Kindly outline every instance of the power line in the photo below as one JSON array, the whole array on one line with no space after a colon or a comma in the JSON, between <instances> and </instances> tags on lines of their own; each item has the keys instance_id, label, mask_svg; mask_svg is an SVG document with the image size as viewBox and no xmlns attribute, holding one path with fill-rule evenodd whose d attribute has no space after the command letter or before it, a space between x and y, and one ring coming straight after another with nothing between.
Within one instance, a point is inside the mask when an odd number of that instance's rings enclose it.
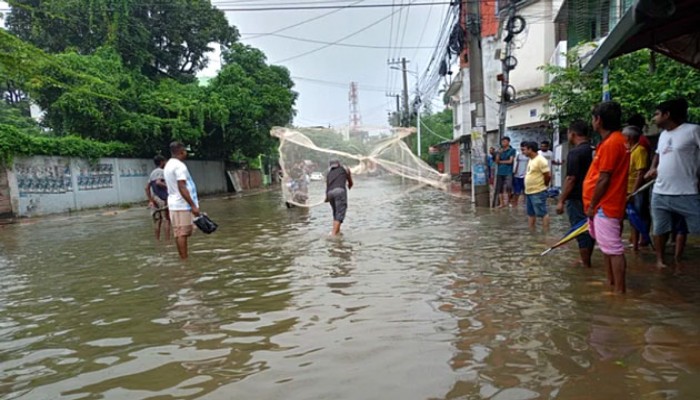
<instances>
[{"instance_id":1,"label":"power line","mask_svg":"<svg viewBox=\"0 0 700 400\"><path fill-rule=\"evenodd\" d=\"M404 26L402 34L401 41L399 42L399 46L397 46L397 50L398 49L402 47L404 42L407 29L408 26L410 21L409 17L410 13L410 8L406 8L406 14Z\"/></svg>"},{"instance_id":2,"label":"power line","mask_svg":"<svg viewBox=\"0 0 700 400\"><path fill-rule=\"evenodd\" d=\"M261 36L269 36L282 38L292 40L311 43L322 44L345 47L361 48L374 49L391 49L395 47L387 46L365 45L359 44L339 43L323 41L311 39L278 34L272 33L267 34L258 34ZM418 50L423 49L432 49L432 46L425 46L421 47L417 46L408 46L404 47L397 47L403 49L414 49ZM245 33L248 35L259 35L254 33Z\"/></svg>"},{"instance_id":3,"label":"power line","mask_svg":"<svg viewBox=\"0 0 700 400\"><path fill-rule=\"evenodd\" d=\"M424 37L424 35L429 24L432 13L433 8L431 5L428 10L428 14L426 18L426 21L424 25L418 40L417 45L418 46L420 46ZM416 57L418 53L417 49L416 51L411 59L416 59Z\"/></svg>"},{"instance_id":4,"label":"power line","mask_svg":"<svg viewBox=\"0 0 700 400\"><path fill-rule=\"evenodd\" d=\"M338 12L343 10L353 5L359 4L365 0L359 0L353 3L352 3L346 7L339 8L323 14L304 20L298 23L293 24L276 30L268 33L255 34L254 36L248 37L245 39L254 39L259 37L272 35L290 29L297 27L316 20L320 19Z\"/></svg>"},{"instance_id":5,"label":"power line","mask_svg":"<svg viewBox=\"0 0 700 400\"><path fill-rule=\"evenodd\" d=\"M449 141L453 140L453 139L445 137L441 135L436 133L425 124L425 122L421 121L421 125L430 133L442 139Z\"/></svg>"},{"instance_id":6,"label":"power line","mask_svg":"<svg viewBox=\"0 0 700 400\"><path fill-rule=\"evenodd\" d=\"M349 84L346 82L329 81L312 78L303 77L297 76L291 76L292 79L304 81L321 85L330 86L344 89L346 90ZM362 86L362 91L384 92L384 89L379 87L373 86Z\"/></svg>"},{"instance_id":7,"label":"power line","mask_svg":"<svg viewBox=\"0 0 700 400\"><path fill-rule=\"evenodd\" d=\"M330 9L342 8L347 9L378 8L394 7L393 5L384 3L385 4L359 4L352 6L326 5L310 6L291 6L269 7L252 7L240 8L222 7L216 6L216 8L222 11L239 12L264 11L300 11L307 10ZM445 4L450 4L452 3L443 1L441 2L415 2L401 7L418 6L425 6Z\"/></svg>"},{"instance_id":8,"label":"power line","mask_svg":"<svg viewBox=\"0 0 700 400\"><path fill-rule=\"evenodd\" d=\"M294 56L290 57L274 62L274 64L278 64L284 62L296 59L319 51L341 42L347 39L367 30L389 18L397 12L393 10L393 12L386 16L381 18L370 24L333 42L324 45L315 49L310 50Z\"/></svg>"},{"instance_id":9,"label":"power line","mask_svg":"<svg viewBox=\"0 0 700 400\"><path fill-rule=\"evenodd\" d=\"M402 0L397 4L396 0L392 0L392 11L398 10L398 14L396 18L396 23L393 23L394 19L392 16L392 22L389 46L390 46L387 62L391 59L392 60L401 53L396 48L399 44L399 35L401 30L402 18L403 14L404 0ZM396 86L396 76L389 70L387 70L387 82L386 87L387 91L393 91ZM398 6L398 9L394 8Z\"/></svg>"},{"instance_id":10,"label":"power line","mask_svg":"<svg viewBox=\"0 0 700 400\"><path fill-rule=\"evenodd\" d=\"M389 45L389 49L387 53L387 60L389 60L392 56L392 50L391 48L393 40L393 36L394 18L392 13L390 28L390 32L388 44ZM392 76L389 70L387 68L386 74L385 85L388 91L393 84L390 85L390 80ZM395 4L395 0L392 0L392 11L394 11L393 5Z\"/></svg>"}]
</instances>

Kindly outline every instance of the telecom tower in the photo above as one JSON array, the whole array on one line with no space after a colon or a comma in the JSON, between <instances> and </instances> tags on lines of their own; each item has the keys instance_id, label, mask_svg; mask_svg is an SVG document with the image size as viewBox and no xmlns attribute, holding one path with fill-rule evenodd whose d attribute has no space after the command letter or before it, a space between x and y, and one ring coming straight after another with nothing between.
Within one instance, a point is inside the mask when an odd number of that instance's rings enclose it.
<instances>
[{"instance_id":1,"label":"telecom tower","mask_svg":"<svg viewBox=\"0 0 700 400\"><path fill-rule=\"evenodd\" d=\"M361 117L358 105L358 94L359 96L358 86L357 82L350 82L349 101L349 128L350 134L360 131L362 123L361 121Z\"/></svg>"}]
</instances>

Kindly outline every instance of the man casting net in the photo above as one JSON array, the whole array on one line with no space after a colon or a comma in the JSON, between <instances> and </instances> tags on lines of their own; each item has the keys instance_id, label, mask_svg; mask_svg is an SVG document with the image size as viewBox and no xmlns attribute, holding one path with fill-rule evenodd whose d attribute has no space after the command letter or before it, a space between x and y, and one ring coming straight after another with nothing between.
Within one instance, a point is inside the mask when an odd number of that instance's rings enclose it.
<instances>
[{"instance_id":1,"label":"man casting net","mask_svg":"<svg viewBox=\"0 0 700 400\"><path fill-rule=\"evenodd\" d=\"M389 179L400 178L421 186L428 186L447 191L450 181L449 175L440 173L417 157L407 145L406 140L414 131L409 128L385 128L377 134L370 136L369 131L339 133L331 129L313 128L272 128L271 134L280 140L279 150L280 164L283 175L283 192L287 204L302 207L311 207L323 204L326 199L326 179L330 161L337 161L348 169L354 178L379 177Z\"/></svg>"}]
</instances>

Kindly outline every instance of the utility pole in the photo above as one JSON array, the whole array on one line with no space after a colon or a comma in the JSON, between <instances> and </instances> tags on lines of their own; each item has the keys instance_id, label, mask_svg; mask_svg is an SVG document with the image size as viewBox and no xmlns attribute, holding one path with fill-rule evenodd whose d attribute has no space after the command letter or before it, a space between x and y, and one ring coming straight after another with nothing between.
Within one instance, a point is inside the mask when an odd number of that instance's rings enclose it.
<instances>
[{"instance_id":1,"label":"utility pole","mask_svg":"<svg viewBox=\"0 0 700 400\"><path fill-rule=\"evenodd\" d=\"M421 151L422 153L421 146L422 146L421 139L421 121L422 105L422 101L419 96L419 94L417 94L418 103L417 112L417 154L418 158L421 158Z\"/></svg>"},{"instance_id":2,"label":"utility pole","mask_svg":"<svg viewBox=\"0 0 700 400\"><path fill-rule=\"evenodd\" d=\"M415 82L416 88L416 104L417 122L417 155L420 160L422 152L421 147L422 146L421 139L421 122L422 104L422 100L420 90L420 76L419 71L417 65L416 68L415 76L416 80Z\"/></svg>"},{"instance_id":3,"label":"utility pole","mask_svg":"<svg viewBox=\"0 0 700 400\"><path fill-rule=\"evenodd\" d=\"M407 71L406 62L407 64L406 58L402 58L402 64L403 86L403 102L405 113L405 117L404 126L408 128L410 121L410 117L408 99L408 94Z\"/></svg>"},{"instance_id":4,"label":"utility pole","mask_svg":"<svg viewBox=\"0 0 700 400\"><path fill-rule=\"evenodd\" d=\"M505 38L505 55L502 62L502 73L499 79L501 82L501 100L499 110L499 140L506 135L506 120L508 105L509 102L513 100L509 91L509 71L514 68L513 60L515 60L512 56L512 39L514 35L513 28L517 28L512 25L514 23L516 14L516 7L515 2L510 2L506 26L507 35ZM517 60L515 62L517 65Z\"/></svg>"},{"instance_id":5,"label":"utility pole","mask_svg":"<svg viewBox=\"0 0 700 400\"><path fill-rule=\"evenodd\" d=\"M400 60L392 60L388 61L388 65L401 65L400 70L402 71L403 87L402 95L403 99L403 110L401 114L401 126L408 127L410 122L410 117L408 99L408 90L407 73L407 69L406 65L409 61L408 62L405 57ZM394 69L400 69L398 68L391 68Z\"/></svg>"},{"instance_id":6,"label":"utility pole","mask_svg":"<svg viewBox=\"0 0 700 400\"><path fill-rule=\"evenodd\" d=\"M400 101L400 97L397 93L397 95L395 95L396 103L396 109L398 121L397 119L397 125L400 125L401 119Z\"/></svg>"},{"instance_id":7,"label":"utility pole","mask_svg":"<svg viewBox=\"0 0 700 400\"><path fill-rule=\"evenodd\" d=\"M487 166L486 158L487 154L487 146L485 134L485 115L484 86L481 43L481 23L480 0L466 1L468 22L469 40L469 56L470 98L475 106L472 115L473 124L471 137L472 161L472 198L477 207L489 207L489 187L485 173Z\"/></svg>"}]
</instances>

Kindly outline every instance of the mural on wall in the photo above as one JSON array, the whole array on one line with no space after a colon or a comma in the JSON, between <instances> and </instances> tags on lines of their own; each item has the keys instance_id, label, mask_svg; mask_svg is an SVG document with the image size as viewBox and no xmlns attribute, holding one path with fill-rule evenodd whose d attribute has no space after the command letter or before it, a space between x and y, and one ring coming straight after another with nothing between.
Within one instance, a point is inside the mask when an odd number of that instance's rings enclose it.
<instances>
[{"instance_id":1,"label":"mural on wall","mask_svg":"<svg viewBox=\"0 0 700 400\"><path fill-rule=\"evenodd\" d=\"M138 165L126 166L120 166L120 178L138 177L140 178L149 176L150 172L146 163L142 163Z\"/></svg>"},{"instance_id":2,"label":"mural on wall","mask_svg":"<svg viewBox=\"0 0 700 400\"><path fill-rule=\"evenodd\" d=\"M511 145L518 153L520 150L520 143L524 141L534 141L538 143L538 145L543 141L550 141L550 149L553 148L551 141L551 134L549 130L541 129L530 129L514 130L509 129L505 134L511 138Z\"/></svg>"},{"instance_id":3,"label":"mural on wall","mask_svg":"<svg viewBox=\"0 0 700 400\"><path fill-rule=\"evenodd\" d=\"M86 166L80 168L80 173L78 176L78 190L81 191L95 190L100 189L113 188L113 174L114 176L113 166L110 162L105 164L98 164Z\"/></svg>"},{"instance_id":4,"label":"mural on wall","mask_svg":"<svg viewBox=\"0 0 700 400\"><path fill-rule=\"evenodd\" d=\"M61 194L73 191L71 170L69 160L56 162L46 163L42 165L38 165L34 163L16 163L14 169L18 185L20 197L24 197L29 194Z\"/></svg>"}]
</instances>

